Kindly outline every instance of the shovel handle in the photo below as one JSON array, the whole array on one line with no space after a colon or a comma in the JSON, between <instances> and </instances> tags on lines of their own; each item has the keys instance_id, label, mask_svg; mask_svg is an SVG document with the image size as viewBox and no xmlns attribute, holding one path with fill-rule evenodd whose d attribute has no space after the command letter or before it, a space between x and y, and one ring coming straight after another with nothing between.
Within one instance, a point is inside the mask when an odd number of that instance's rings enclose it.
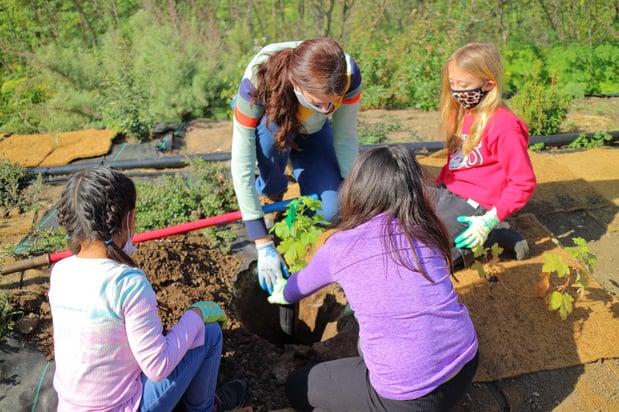
<instances>
[{"instance_id":1,"label":"shovel handle","mask_svg":"<svg viewBox=\"0 0 619 412\"><path fill-rule=\"evenodd\" d=\"M43 255L32 258L20 261L10 264L2 266L2 275L12 273L18 272L50 265L49 255Z\"/></svg>"}]
</instances>

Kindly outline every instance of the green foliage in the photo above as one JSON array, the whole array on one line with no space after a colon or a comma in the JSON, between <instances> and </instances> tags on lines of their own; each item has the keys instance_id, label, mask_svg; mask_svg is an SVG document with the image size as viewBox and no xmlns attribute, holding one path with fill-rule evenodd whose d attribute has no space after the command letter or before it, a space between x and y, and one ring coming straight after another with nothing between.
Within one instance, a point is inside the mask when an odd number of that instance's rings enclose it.
<instances>
[{"instance_id":1,"label":"green foliage","mask_svg":"<svg viewBox=\"0 0 619 412\"><path fill-rule=\"evenodd\" d=\"M5 342L9 334L14 330L15 322L15 318L22 316L23 312L18 310L14 310L10 302L6 293L0 293L0 342Z\"/></svg>"},{"instance_id":2,"label":"green foliage","mask_svg":"<svg viewBox=\"0 0 619 412\"><path fill-rule=\"evenodd\" d=\"M568 46L556 46L549 50L545 58L545 64L550 76L556 76L557 83L559 91L570 96L578 97L594 94L612 94L618 92L619 78L619 72L616 59L619 54L619 45L610 43L592 47L582 44L572 44Z\"/></svg>"},{"instance_id":3,"label":"green foliage","mask_svg":"<svg viewBox=\"0 0 619 412\"><path fill-rule=\"evenodd\" d=\"M352 39L348 50L355 58L363 74L364 90L361 104L364 109L379 108L414 108L424 110L434 110L437 106L439 88L443 64L451 52L457 48L454 37L450 35L449 28L443 21L431 20L413 21L406 30L392 34L389 38L378 36L372 33L364 33L357 39Z\"/></svg>"},{"instance_id":4,"label":"green foliage","mask_svg":"<svg viewBox=\"0 0 619 412\"><path fill-rule=\"evenodd\" d=\"M557 310L563 321L572 312L574 299L568 292L568 288L575 288L578 295L582 295L588 286L588 277L593 273L597 260L596 256L590 251L586 242L583 238L572 238L575 246L571 247L566 247L557 253L553 252L544 252L544 263L541 270L541 280L534 286L538 293L546 298L549 312ZM500 279L501 274L506 270L500 261L500 256L504 249L495 243L490 248L478 247L473 250L475 259L470 268L476 271L481 278L489 278ZM556 285L551 285L552 277L559 279L560 283ZM556 245L560 246L558 239L552 239Z\"/></svg>"},{"instance_id":5,"label":"green foliage","mask_svg":"<svg viewBox=\"0 0 619 412\"><path fill-rule=\"evenodd\" d=\"M531 69L522 88L515 97L511 99L510 103L518 114L524 119L528 126L530 135L535 136L553 135L559 133L561 129L561 124L567 115L571 98L558 92L554 79L551 79L550 87L546 86L545 75L539 60Z\"/></svg>"},{"instance_id":6,"label":"green foliage","mask_svg":"<svg viewBox=\"0 0 619 412\"><path fill-rule=\"evenodd\" d=\"M66 233L63 228L50 229L48 228L36 228L30 232L26 238L16 245L11 245L5 249L5 254L16 259L26 259L63 250L66 248Z\"/></svg>"},{"instance_id":7,"label":"green foliage","mask_svg":"<svg viewBox=\"0 0 619 412\"><path fill-rule=\"evenodd\" d=\"M154 183L136 182L137 190L137 210L136 229L138 233L218 215L229 212L236 203L229 173L228 167L221 163L212 163L198 157L189 160L189 169L185 177L178 173L173 176L164 176L158 181ZM203 232L208 235L213 244L223 250L229 249L229 243L232 238L230 229L220 229L210 228Z\"/></svg>"},{"instance_id":8,"label":"green foliage","mask_svg":"<svg viewBox=\"0 0 619 412\"><path fill-rule=\"evenodd\" d=\"M297 272L304 268L307 264L307 258L318 238L325 230L327 223L322 215L314 212L321 209L321 201L307 196L302 196L297 199L292 201L284 214L285 219L276 222L270 231L275 234L280 241L276 249L281 253L291 273Z\"/></svg>"},{"instance_id":9,"label":"green foliage","mask_svg":"<svg viewBox=\"0 0 619 412\"><path fill-rule=\"evenodd\" d=\"M561 318L565 320L569 314L573 311L573 305L574 299L568 292L569 287L575 288L578 295L582 295L588 286L588 278L593 273L597 260L596 256L590 251L586 242L583 238L576 237L572 239L576 246L564 248L568 255L547 252L543 255L545 263L542 268L542 277L536 286L536 289L547 297L549 311L558 311ZM559 284L551 285L552 276L556 277L560 282ZM553 238L553 242L559 246L559 241Z\"/></svg>"},{"instance_id":10,"label":"green foliage","mask_svg":"<svg viewBox=\"0 0 619 412\"><path fill-rule=\"evenodd\" d=\"M497 243L495 243L488 248L481 246L472 249L475 259L469 268L477 272L480 278L485 279L499 275L505 270L500 260L500 256L503 250Z\"/></svg>"},{"instance_id":11,"label":"green foliage","mask_svg":"<svg viewBox=\"0 0 619 412\"><path fill-rule=\"evenodd\" d=\"M397 120L387 117L383 122L371 124L361 121L359 121L359 142L363 145L370 145L384 143L387 139L387 134L390 132L401 130L402 126Z\"/></svg>"},{"instance_id":12,"label":"green foliage","mask_svg":"<svg viewBox=\"0 0 619 412\"><path fill-rule=\"evenodd\" d=\"M522 93L530 80L529 72L538 61L542 68L536 83L543 93L529 93L531 97L544 96L533 118L535 130L553 129L562 109L551 95L581 96L585 93L617 93L617 11L612 2L597 0L586 2L528 2L524 8L519 2L502 2L499 10L473 2L348 1L344 2L306 2L254 0L250 9L245 2L172 2L164 1L78 2L66 0L24 2L4 0L0 17L0 48L3 62L0 66L0 131L15 133L51 132L102 126L139 141L149 140L153 126L163 121L186 121L200 117L227 119L230 115L229 103L249 59L263 45L277 41L325 36L336 38L356 59L364 76L363 108L411 108L430 110L436 109L442 66L450 53L468 40L492 41L502 47L508 90ZM554 82L555 93L547 86Z\"/></svg>"},{"instance_id":13,"label":"green foliage","mask_svg":"<svg viewBox=\"0 0 619 412\"><path fill-rule=\"evenodd\" d=\"M568 145L569 148L578 149L582 148L589 149L600 147L602 147L607 143L612 142L613 136L605 132L597 132L592 136L588 137L587 134L582 133L573 141Z\"/></svg>"},{"instance_id":14,"label":"green foliage","mask_svg":"<svg viewBox=\"0 0 619 412\"><path fill-rule=\"evenodd\" d=\"M10 163L5 159L0 159L0 210L4 209L2 215L6 215L12 208L17 207L24 208L24 198L22 186L26 181L32 177L26 168L15 166Z\"/></svg>"}]
</instances>

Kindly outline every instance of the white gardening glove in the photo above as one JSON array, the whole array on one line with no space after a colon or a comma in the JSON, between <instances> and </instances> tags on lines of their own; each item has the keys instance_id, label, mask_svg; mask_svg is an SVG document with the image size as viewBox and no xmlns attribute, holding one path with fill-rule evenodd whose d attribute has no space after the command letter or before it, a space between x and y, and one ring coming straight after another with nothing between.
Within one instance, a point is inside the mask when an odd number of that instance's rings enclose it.
<instances>
[{"instance_id":1,"label":"white gardening glove","mask_svg":"<svg viewBox=\"0 0 619 412\"><path fill-rule=\"evenodd\" d=\"M453 240L457 248L467 248L472 249L483 245L487 239L489 233L499 222L497 215L496 208L493 207L492 209L481 216L458 216L456 221L469 224L468 228Z\"/></svg>"},{"instance_id":2,"label":"white gardening glove","mask_svg":"<svg viewBox=\"0 0 619 412\"><path fill-rule=\"evenodd\" d=\"M273 241L270 241L266 243L257 244L256 246L258 253L257 269L258 271L258 280L261 288L271 294L276 280L287 278L289 275L287 268L281 256L275 248Z\"/></svg>"},{"instance_id":3,"label":"white gardening glove","mask_svg":"<svg viewBox=\"0 0 619 412\"><path fill-rule=\"evenodd\" d=\"M272 294L267 299L269 303L274 304L288 305L290 303L285 300L284 295L284 290L287 283L287 280L283 278L280 278L275 281Z\"/></svg>"}]
</instances>

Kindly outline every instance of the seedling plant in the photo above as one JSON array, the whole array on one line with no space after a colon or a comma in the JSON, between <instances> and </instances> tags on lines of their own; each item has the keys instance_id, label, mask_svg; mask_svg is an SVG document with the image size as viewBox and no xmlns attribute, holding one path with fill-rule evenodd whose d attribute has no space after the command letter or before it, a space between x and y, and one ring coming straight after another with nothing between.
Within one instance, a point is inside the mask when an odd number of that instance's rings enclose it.
<instances>
[{"instance_id":1,"label":"seedling plant","mask_svg":"<svg viewBox=\"0 0 619 412\"><path fill-rule=\"evenodd\" d=\"M540 279L534 288L544 298L549 311L557 311L564 321L573 311L574 297L568 292L575 288L577 296L582 296L588 285L588 279L593 272L598 258L590 251L586 242L582 237L571 238L575 245L571 247L563 247L557 252L543 252L544 262L542 267ZM482 279L499 279L506 269L500 261L500 256L503 250L497 243L488 248L479 247L473 250L475 259L470 268L476 271ZM561 246L558 240L554 238L552 240L557 246Z\"/></svg>"},{"instance_id":2,"label":"seedling plant","mask_svg":"<svg viewBox=\"0 0 619 412\"><path fill-rule=\"evenodd\" d=\"M542 270L541 278L536 286L537 290L545 296L549 311L558 311L563 321L572 313L574 298L567 292L571 288L575 288L578 296L582 296L588 285L588 278L592 274L598 259L590 250L584 238L577 237L572 239L576 246L563 248L564 254L546 252L543 256L545 261ZM560 282L552 284L553 277L557 277ZM559 240L552 238L554 243L559 247Z\"/></svg>"},{"instance_id":3,"label":"seedling plant","mask_svg":"<svg viewBox=\"0 0 619 412\"><path fill-rule=\"evenodd\" d=\"M319 236L327 229L327 222L322 214L316 213L321 207L321 201L309 196L301 196L290 203L286 211L283 212L283 219L276 222L271 229L279 241L277 249L282 255L288 267L290 273L298 272L306 266L308 262L308 257Z\"/></svg>"}]
</instances>

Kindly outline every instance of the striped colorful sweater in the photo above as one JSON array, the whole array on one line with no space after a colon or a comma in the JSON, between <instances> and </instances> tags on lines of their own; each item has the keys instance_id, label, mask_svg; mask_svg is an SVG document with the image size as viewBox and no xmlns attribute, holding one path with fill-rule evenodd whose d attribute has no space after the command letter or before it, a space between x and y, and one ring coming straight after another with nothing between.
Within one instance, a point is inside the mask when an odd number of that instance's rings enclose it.
<instances>
[{"instance_id":1,"label":"striped colorful sweater","mask_svg":"<svg viewBox=\"0 0 619 412\"><path fill-rule=\"evenodd\" d=\"M302 41L270 44L259 51L252 59L247 67L239 88L234 107L231 169L235 191L244 223L253 237L265 236L267 232L264 225L262 208L255 187L256 143L256 128L264 114L264 107L257 103L251 104L251 96L256 87L256 70L258 65L266 61L270 54L286 48L296 48ZM334 148L342 178L347 176L353 161L357 156L359 149L357 130L357 115L362 89L362 80L359 67L350 55L346 54L347 72L349 79L348 88L344 96L334 102L334 111L327 115L317 113L300 105L298 107L298 115L302 121L305 132L311 134L321 130L328 118L332 117Z\"/></svg>"}]
</instances>

